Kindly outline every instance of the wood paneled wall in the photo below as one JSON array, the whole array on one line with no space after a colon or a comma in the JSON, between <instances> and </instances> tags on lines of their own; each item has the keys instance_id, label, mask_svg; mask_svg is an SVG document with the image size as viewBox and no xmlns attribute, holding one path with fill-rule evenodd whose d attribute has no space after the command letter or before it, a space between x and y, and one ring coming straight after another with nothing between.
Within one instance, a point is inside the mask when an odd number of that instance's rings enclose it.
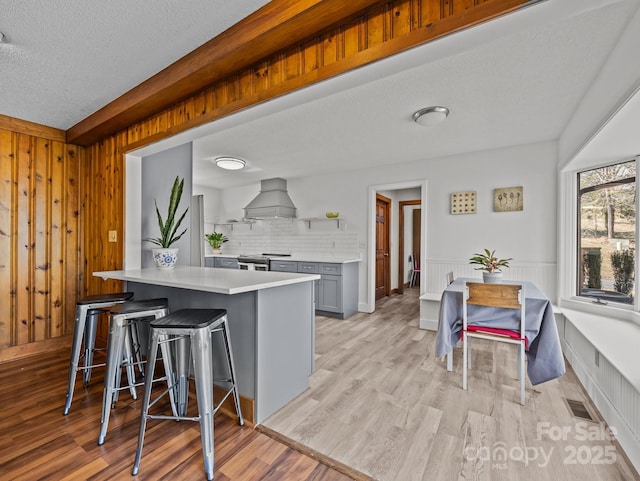
<instances>
[{"instance_id":1,"label":"wood paneled wall","mask_svg":"<svg viewBox=\"0 0 640 481\"><path fill-rule=\"evenodd\" d=\"M524 0L399 0L374 3L370 9L355 18L335 18L334 26L327 31L327 18L322 19L324 27L305 24L304 40L278 50L246 68L228 73L202 90L186 99L177 91L175 103L169 108L122 128L118 127L101 139L82 148L65 143L65 133L0 116L0 323L0 361L49 348L54 341L69 342L74 316L75 300L82 295L119 290L122 283L102 280L91 275L94 271L114 270L123 268L125 215L124 194L125 179L124 154L129 151L223 117L240 110L373 62L440 37L512 11L532 2ZM117 230L117 243L107 242L110 230ZM136 100L138 105L152 101L142 92ZM103 124L119 126L119 122L104 118ZM247 22L274 21L258 17ZM131 118L135 117L135 102L131 102ZM106 337L104 325L99 334ZM268 42L268 32L261 39Z\"/></svg>"},{"instance_id":2,"label":"wood paneled wall","mask_svg":"<svg viewBox=\"0 0 640 481\"><path fill-rule=\"evenodd\" d=\"M72 331L76 301L83 287L82 239L83 233L83 220L81 215L84 148L64 143L64 132L0 116L0 361L54 348L67 341L62 337Z\"/></svg>"}]
</instances>

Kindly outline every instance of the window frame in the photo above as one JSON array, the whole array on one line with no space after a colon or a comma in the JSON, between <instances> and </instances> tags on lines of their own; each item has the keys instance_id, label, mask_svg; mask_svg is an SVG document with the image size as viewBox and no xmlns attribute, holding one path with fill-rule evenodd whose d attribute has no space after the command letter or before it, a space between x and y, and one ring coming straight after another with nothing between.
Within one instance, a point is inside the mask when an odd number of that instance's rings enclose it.
<instances>
[{"instance_id":1,"label":"window frame","mask_svg":"<svg viewBox=\"0 0 640 481\"><path fill-rule=\"evenodd\" d=\"M573 260L574 268L566 272L573 272L571 283L572 287L570 299L589 305L593 304L607 310L612 310L632 311L637 314L640 310L640 303L636 285L633 302L628 304L597 299L580 295L580 282L582 266L581 253L581 201L582 193L580 187L580 175L586 172L626 163L634 162L636 166L636 173L633 182L636 188L635 199L635 219L634 242L636 247L634 251L634 280L637 281L640 268L638 264L639 256L638 242L640 237L638 228L640 219L639 178L638 166L640 165L640 155L633 158L608 162L598 165L585 167L571 172L573 183L572 195L573 199L573 223L572 228L574 232L573 241Z\"/></svg>"}]
</instances>

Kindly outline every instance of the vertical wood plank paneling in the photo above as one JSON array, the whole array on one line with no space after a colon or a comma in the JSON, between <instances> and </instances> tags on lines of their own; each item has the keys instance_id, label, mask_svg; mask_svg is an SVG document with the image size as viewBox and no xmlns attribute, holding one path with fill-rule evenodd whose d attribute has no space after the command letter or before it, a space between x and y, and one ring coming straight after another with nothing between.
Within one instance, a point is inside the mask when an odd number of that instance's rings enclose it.
<instances>
[{"instance_id":1,"label":"vertical wood plank paneling","mask_svg":"<svg viewBox=\"0 0 640 481\"><path fill-rule=\"evenodd\" d=\"M65 297L64 310L64 334L72 334L75 316L75 303L83 294L85 266L81 260L82 258L85 231L80 214L83 208L83 196L85 187L83 172L88 171L84 166L83 149L69 145L65 147L64 164L64 225L63 230L64 276L65 280L63 290Z\"/></svg>"},{"instance_id":2,"label":"vertical wood plank paneling","mask_svg":"<svg viewBox=\"0 0 640 481\"><path fill-rule=\"evenodd\" d=\"M34 219L32 240L34 265L33 276L33 314L30 320L30 342L43 340L49 338L49 269L50 253L49 249L50 199L49 169L50 159L50 140L38 138L35 143L32 174Z\"/></svg>"},{"instance_id":3,"label":"vertical wood plank paneling","mask_svg":"<svg viewBox=\"0 0 640 481\"><path fill-rule=\"evenodd\" d=\"M478 0L449 0L453 2L452 14L456 15L459 14L464 13L464 11L469 9L477 5Z\"/></svg>"},{"instance_id":4,"label":"vertical wood plank paneling","mask_svg":"<svg viewBox=\"0 0 640 481\"><path fill-rule=\"evenodd\" d=\"M392 37L395 38L409 33L412 29L412 2L406 0L402 2L396 2L391 12L392 16Z\"/></svg>"},{"instance_id":5,"label":"vertical wood plank paneling","mask_svg":"<svg viewBox=\"0 0 640 481\"><path fill-rule=\"evenodd\" d=\"M369 14L367 18L367 43L366 48L368 49L383 44L386 39L385 23L386 11L386 7L382 6Z\"/></svg>"},{"instance_id":6,"label":"vertical wood plank paneling","mask_svg":"<svg viewBox=\"0 0 640 481\"><path fill-rule=\"evenodd\" d=\"M14 149L15 135L11 132L0 129L0 307L0 349L12 346L12 326L15 321L15 288L14 276L16 265L14 261L15 243L13 215L16 206L14 202L16 190L14 177L16 170L15 147Z\"/></svg>"},{"instance_id":7,"label":"vertical wood plank paneling","mask_svg":"<svg viewBox=\"0 0 640 481\"><path fill-rule=\"evenodd\" d=\"M344 27L342 35L344 40L344 57L348 58L356 54L361 51L363 47L363 43L361 35L362 31L362 20L358 19L357 21L351 23Z\"/></svg>"},{"instance_id":8,"label":"vertical wood plank paneling","mask_svg":"<svg viewBox=\"0 0 640 481\"><path fill-rule=\"evenodd\" d=\"M254 81L256 92L267 90L269 86L269 66L268 62L262 62L256 66L255 75L255 81Z\"/></svg>"},{"instance_id":9,"label":"vertical wood plank paneling","mask_svg":"<svg viewBox=\"0 0 640 481\"><path fill-rule=\"evenodd\" d=\"M441 2L428 0L419 0L420 4L420 18L421 26L427 26L436 22L442 18L443 10Z\"/></svg>"},{"instance_id":10,"label":"vertical wood plank paneling","mask_svg":"<svg viewBox=\"0 0 640 481\"><path fill-rule=\"evenodd\" d=\"M31 145L32 137L20 134L17 137L17 208L15 214L17 218L17 229L16 233L17 249L15 256L15 260L18 267L16 271L16 310L15 345L28 344L30 337L29 330L32 317L33 307L31 294L33 282L32 277L33 273L32 252L32 229L33 222L31 172Z\"/></svg>"},{"instance_id":11,"label":"vertical wood plank paneling","mask_svg":"<svg viewBox=\"0 0 640 481\"><path fill-rule=\"evenodd\" d=\"M315 70L319 67L319 55L317 42L315 41L310 41L304 44L303 48L302 61L303 62L302 69L303 74L309 73Z\"/></svg>"},{"instance_id":12,"label":"vertical wood plank paneling","mask_svg":"<svg viewBox=\"0 0 640 481\"><path fill-rule=\"evenodd\" d=\"M270 63L269 74L269 86L274 87L280 85L283 81L283 65L284 55L278 55L273 57Z\"/></svg>"},{"instance_id":13,"label":"vertical wood plank paneling","mask_svg":"<svg viewBox=\"0 0 640 481\"><path fill-rule=\"evenodd\" d=\"M242 98L248 98L254 94L254 71L251 69L245 69L239 76L239 84L240 94Z\"/></svg>"},{"instance_id":14,"label":"vertical wood plank paneling","mask_svg":"<svg viewBox=\"0 0 640 481\"><path fill-rule=\"evenodd\" d=\"M63 306L65 297L64 290L65 277L64 272L64 253L63 248L65 236L63 232L64 218L64 181L65 177L64 146L61 142L51 142L51 166L50 177L51 193L49 202L51 211L50 233L49 276L49 302L50 316L49 337L54 338L64 334Z\"/></svg>"},{"instance_id":15,"label":"vertical wood plank paneling","mask_svg":"<svg viewBox=\"0 0 640 481\"><path fill-rule=\"evenodd\" d=\"M334 32L330 32L322 37L322 65L329 65L335 62L339 58L338 47L338 39Z\"/></svg>"},{"instance_id":16,"label":"vertical wood plank paneling","mask_svg":"<svg viewBox=\"0 0 640 481\"><path fill-rule=\"evenodd\" d=\"M302 66L301 49L297 46L293 47L295 48L290 49L285 53L283 61L284 63L284 79L285 81L296 78L301 75L302 71Z\"/></svg>"}]
</instances>

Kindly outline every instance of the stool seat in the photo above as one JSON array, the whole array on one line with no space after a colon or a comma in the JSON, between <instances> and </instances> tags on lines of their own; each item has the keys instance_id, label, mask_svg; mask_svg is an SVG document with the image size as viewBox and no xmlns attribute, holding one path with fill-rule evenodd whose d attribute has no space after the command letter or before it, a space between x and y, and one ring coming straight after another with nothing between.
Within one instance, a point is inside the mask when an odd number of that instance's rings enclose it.
<instances>
[{"instance_id":1,"label":"stool seat","mask_svg":"<svg viewBox=\"0 0 640 481\"><path fill-rule=\"evenodd\" d=\"M115 292L86 296L76 301L76 312L73 337L66 397L63 415L68 414L72 402L77 371L84 370L83 381L84 387L89 384L93 368L105 364L93 365L93 357L98 319L99 313L106 309L122 303L133 298L133 292ZM80 367L79 362L81 351L84 350L84 366Z\"/></svg>"},{"instance_id":2,"label":"stool seat","mask_svg":"<svg viewBox=\"0 0 640 481\"><path fill-rule=\"evenodd\" d=\"M150 323L151 327L160 328L175 328L179 329L198 328L205 328L221 322L228 312L223 309L183 309L158 319L154 320Z\"/></svg>"},{"instance_id":3,"label":"stool seat","mask_svg":"<svg viewBox=\"0 0 640 481\"><path fill-rule=\"evenodd\" d=\"M120 293L111 293L92 295L79 299L76 303L77 305L81 305L101 303L114 303L127 301L133 298L134 294L133 292L122 292Z\"/></svg>"},{"instance_id":4,"label":"stool seat","mask_svg":"<svg viewBox=\"0 0 640 481\"><path fill-rule=\"evenodd\" d=\"M158 298L156 299L152 299L129 301L114 307L111 311L114 314L124 314L140 312L158 309L164 309L168 307L168 298Z\"/></svg>"}]
</instances>

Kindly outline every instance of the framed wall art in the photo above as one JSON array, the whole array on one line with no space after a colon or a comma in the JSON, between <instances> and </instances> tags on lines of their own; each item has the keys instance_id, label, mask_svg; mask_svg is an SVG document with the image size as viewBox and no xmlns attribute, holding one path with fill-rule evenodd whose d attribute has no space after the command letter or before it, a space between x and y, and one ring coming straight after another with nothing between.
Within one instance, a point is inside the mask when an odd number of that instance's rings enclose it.
<instances>
[{"instance_id":1,"label":"framed wall art","mask_svg":"<svg viewBox=\"0 0 640 481\"><path fill-rule=\"evenodd\" d=\"M523 211L523 186L518 186L516 187L500 188L494 189L494 211L496 212Z\"/></svg>"},{"instance_id":2,"label":"framed wall art","mask_svg":"<svg viewBox=\"0 0 640 481\"><path fill-rule=\"evenodd\" d=\"M451 214L476 214L476 191L468 191L466 192L459 192L451 194Z\"/></svg>"}]
</instances>

